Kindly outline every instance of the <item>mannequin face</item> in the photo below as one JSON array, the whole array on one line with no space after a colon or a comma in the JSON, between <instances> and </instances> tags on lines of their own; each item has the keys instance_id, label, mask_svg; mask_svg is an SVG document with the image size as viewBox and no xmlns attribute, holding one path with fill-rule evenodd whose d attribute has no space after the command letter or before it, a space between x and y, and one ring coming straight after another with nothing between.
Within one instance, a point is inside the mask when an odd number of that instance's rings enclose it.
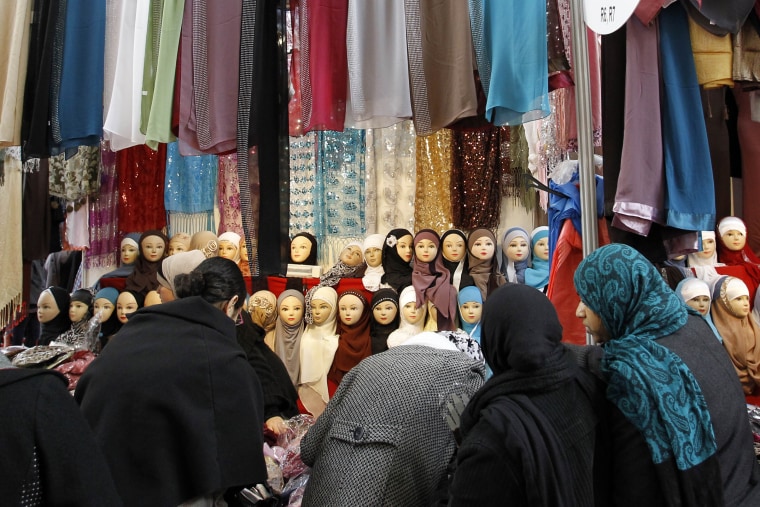
<instances>
[{"instance_id":1,"label":"mannequin face","mask_svg":"<svg viewBox=\"0 0 760 507\"><path fill-rule=\"evenodd\" d=\"M132 294L128 292L121 292L117 300L116 308L118 319L122 324L126 323L129 315L130 315L138 310L138 303Z\"/></svg>"},{"instance_id":2,"label":"mannequin face","mask_svg":"<svg viewBox=\"0 0 760 507\"><path fill-rule=\"evenodd\" d=\"M610 337L609 332L606 328L599 315L594 312L581 301L576 310L576 317L582 319L582 322L587 331L594 339L596 343L603 343L609 341Z\"/></svg>"},{"instance_id":3,"label":"mannequin face","mask_svg":"<svg viewBox=\"0 0 760 507\"><path fill-rule=\"evenodd\" d=\"M382 250L378 248L370 247L364 251L364 255L366 262L369 267L379 267L382 263Z\"/></svg>"},{"instance_id":4,"label":"mannequin face","mask_svg":"<svg viewBox=\"0 0 760 507\"><path fill-rule=\"evenodd\" d=\"M162 259L164 254L165 246L164 240L158 236L147 236L142 242L142 252L145 258L150 262L156 262Z\"/></svg>"},{"instance_id":5,"label":"mannequin face","mask_svg":"<svg viewBox=\"0 0 760 507\"><path fill-rule=\"evenodd\" d=\"M713 255L715 251L716 247L716 243L714 239L710 238L707 238L702 240L702 251L698 252L697 255L699 258L710 259Z\"/></svg>"},{"instance_id":6,"label":"mannequin face","mask_svg":"<svg viewBox=\"0 0 760 507\"><path fill-rule=\"evenodd\" d=\"M241 260L247 263L249 259L247 245L244 239L242 239L240 243L240 254Z\"/></svg>"},{"instance_id":7,"label":"mannequin face","mask_svg":"<svg viewBox=\"0 0 760 507\"><path fill-rule=\"evenodd\" d=\"M350 245L343 249L339 257L342 262L349 266L353 267L357 266L363 262L363 257L360 246L355 245Z\"/></svg>"},{"instance_id":8,"label":"mannequin face","mask_svg":"<svg viewBox=\"0 0 760 507\"><path fill-rule=\"evenodd\" d=\"M379 324L386 325L392 323L398 313L398 309L396 305L389 301L385 301L376 305L373 310L373 317Z\"/></svg>"},{"instance_id":9,"label":"mannequin face","mask_svg":"<svg viewBox=\"0 0 760 507\"><path fill-rule=\"evenodd\" d=\"M535 245L533 251L534 256L542 260L548 261L549 257L549 249L548 238L543 238L538 240Z\"/></svg>"},{"instance_id":10,"label":"mannequin face","mask_svg":"<svg viewBox=\"0 0 760 507\"><path fill-rule=\"evenodd\" d=\"M412 258L413 254L412 250L413 238L411 235L406 235L399 239L396 245L396 249L399 256L406 262L410 262Z\"/></svg>"},{"instance_id":11,"label":"mannequin face","mask_svg":"<svg viewBox=\"0 0 760 507\"><path fill-rule=\"evenodd\" d=\"M416 324L421 322L424 320L426 313L424 305L419 308L416 308L416 302L408 302L402 309L402 313L406 321L412 324Z\"/></svg>"},{"instance_id":12,"label":"mannequin face","mask_svg":"<svg viewBox=\"0 0 760 507\"><path fill-rule=\"evenodd\" d=\"M745 247L746 243L746 238L744 234L740 231L736 230L730 230L722 235L722 239L728 249L734 251L740 251Z\"/></svg>"},{"instance_id":13,"label":"mannequin face","mask_svg":"<svg viewBox=\"0 0 760 507\"><path fill-rule=\"evenodd\" d=\"M144 307L147 307L163 303L160 296L158 291L154 290L148 292L145 297L144 303Z\"/></svg>"},{"instance_id":14,"label":"mannequin face","mask_svg":"<svg viewBox=\"0 0 760 507\"><path fill-rule=\"evenodd\" d=\"M704 316L707 315L710 309L711 299L707 296L703 295L701 296L697 296L687 301L686 304Z\"/></svg>"},{"instance_id":15,"label":"mannequin face","mask_svg":"<svg viewBox=\"0 0 760 507\"><path fill-rule=\"evenodd\" d=\"M730 300L730 307L733 314L740 318L747 317L750 313L750 309L749 296L743 295Z\"/></svg>"},{"instance_id":16,"label":"mannequin face","mask_svg":"<svg viewBox=\"0 0 760 507\"><path fill-rule=\"evenodd\" d=\"M364 309L364 305L358 297L352 294L347 294L339 299L339 317L342 323L348 326L356 324L361 317Z\"/></svg>"},{"instance_id":17,"label":"mannequin face","mask_svg":"<svg viewBox=\"0 0 760 507\"><path fill-rule=\"evenodd\" d=\"M312 245L309 239L302 236L300 236L293 239L291 243L291 260L295 263L302 263L306 261L310 254Z\"/></svg>"},{"instance_id":18,"label":"mannequin face","mask_svg":"<svg viewBox=\"0 0 760 507\"><path fill-rule=\"evenodd\" d=\"M115 305L109 300L105 298L99 298L94 301L93 310L95 314L100 314L101 322L105 322L110 318L113 313L115 309Z\"/></svg>"},{"instance_id":19,"label":"mannequin face","mask_svg":"<svg viewBox=\"0 0 760 507\"><path fill-rule=\"evenodd\" d=\"M517 262L526 260L529 252L529 244L526 238L520 237L516 237L510 241L510 243L506 246L505 253L508 259L514 262Z\"/></svg>"},{"instance_id":20,"label":"mannequin face","mask_svg":"<svg viewBox=\"0 0 760 507\"><path fill-rule=\"evenodd\" d=\"M470 251L472 255L479 259L485 260L493 258L495 250L495 246L493 241L489 237L483 236L485 237L478 238L473 244Z\"/></svg>"},{"instance_id":21,"label":"mannequin face","mask_svg":"<svg viewBox=\"0 0 760 507\"><path fill-rule=\"evenodd\" d=\"M462 318L466 323L473 324L479 322L481 318L482 314L482 304L475 302L466 302L459 306L460 312Z\"/></svg>"},{"instance_id":22,"label":"mannequin face","mask_svg":"<svg viewBox=\"0 0 760 507\"><path fill-rule=\"evenodd\" d=\"M169 244L168 255L170 256L182 252L187 251L186 244L181 241L176 240L172 240Z\"/></svg>"},{"instance_id":23,"label":"mannequin face","mask_svg":"<svg viewBox=\"0 0 760 507\"><path fill-rule=\"evenodd\" d=\"M428 263L433 262L436 257L438 249L436 245L432 240L426 239L420 239L415 246L415 255L417 259L423 262Z\"/></svg>"},{"instance_id":24,"label":"mannequin face","mask_svg":"<svg viewBox=\"0 0 760 507\"><path fill-rule=\"evenodd\" d=\"M81 321L87 313L89 308L88 305L83 302L77 301L71 301L68 312L70 320L74 323Z\"/></svg>"},{"instance_id":25,"label":"mannequin face","mask_svg":"<svg viewBox=\"0 0 760 507\"><path fill-rule=\"evenodd\" d=\"M292 326L301 322L304 317L304 307L302 302L295 296L288 296L282 300L279 310L279 318L286 324Z\"/></svg>"},{"instance_id":26,"label":"mannequin face","mask_svg":"<svg viewBox=\"0 0 760 507\"><path fill-rule=\"evenodd\" d=\"M332 306L325 301L321 300L313 299L311 302L311 309L312 313L313 321L315 325L321 325L325 323L328 319L332 311Z\"/></svg>"},{"instance_id":27,"label":"mannequin face","mask_svg":"<svg viewBox=\"0 0 760 507\"><path fill-rule=\"evenodd\" d=\"M238 246L231 242L227 240L220 240L219 243L219 257L225 258L231 260L233 260L236 255L238 251Z\"/></svg>"},{"instance_id":28,"label":"mannequin face","mask_svg":"<svg viewBox=\"0 0 760 507\"><path fill-rule=\"evenodd\" d=\"M445 259L454 262L458 262L462 260L466 251L465 248L465 240L457 234L451 234L444 239L442 247L442 253Z\"/></svg>"},{"instance_id":29,"label":"mannequin face","mask_svg":"<svg viewBox=\"0 0 760 507\"><path fill-rule=\"evenodd\" d=\"M132 264L136 261L138 254L138 249L130 244L126 244L121 247L121 264Z\"/></svg>"},{"instance_id":30,"label":"mannequin face","mask_svg":"<svg viewBox=\"0 0 760 507\"><path fill-rule=\"evenodd\" d=\"M42 324L48 323L58 316L60 310L53 295L47 291L43 291L38 298L37 306L37 313L38 321Z\"/></svg>"}]
</instances>

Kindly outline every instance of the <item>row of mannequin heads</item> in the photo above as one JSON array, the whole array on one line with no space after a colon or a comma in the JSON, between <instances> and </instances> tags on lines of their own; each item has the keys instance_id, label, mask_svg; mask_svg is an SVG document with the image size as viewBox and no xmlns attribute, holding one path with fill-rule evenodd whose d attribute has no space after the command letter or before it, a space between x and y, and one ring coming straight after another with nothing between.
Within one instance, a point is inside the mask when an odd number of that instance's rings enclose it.
<instances>
[{"instance_id":1,"label":"row of mannequin heads","mask_svg":"<svg viewBox=\"0 0 760 507\"><path fill-rule=\"evenodd\" d=\"M39 297L37 304L37 318L42 325L52 321L63 311L67 311L69 319L73 325L92 315L100 314L100 321L107 321L115 311L119 320L122 324L127 322L128 316L137 311L140 307L135 295L128 291L120 292L115 304L106 298L96 298L90 306L84 301L70 301L68 309L59 307L57 301L50 290L43 290Z\"/></svg>"},{"instance_id":2,"label":"row of mannequin heads","mask_svg":"<svg viewBox=\"0 0 760 507\"><path fill-rule=\"evenodd\" d=\"M156 262L167 256L190 250L192 243L192 237L184 233L178 233L171 237L168 245L165 244L164 239L158 236L147 236L139 246L135 240L124 240L121 245L120 252L120 260L123 265L133 265L140 255L150 262ZM244 238L234 233L222 233L215 242L218 256L235 261L248 261L248 249ZM237 245L232 239L235 236L241 237ZM215 233L205 232L216 237Z\"/></svg>"}]
</instances>

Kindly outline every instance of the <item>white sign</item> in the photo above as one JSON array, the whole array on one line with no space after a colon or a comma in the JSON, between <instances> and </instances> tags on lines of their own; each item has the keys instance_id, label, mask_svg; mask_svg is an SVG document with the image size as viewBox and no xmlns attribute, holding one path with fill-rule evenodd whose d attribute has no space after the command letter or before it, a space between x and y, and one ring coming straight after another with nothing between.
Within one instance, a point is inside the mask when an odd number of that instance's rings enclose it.
<instances>
[{"instance_id":1,"label":"white sign","mask_svg":"<svg viewBox=\"0 0 760 507\"><path fill-rule=\"evenodd\" d=\"M640 0L584 0L584 19L589 28L598 34L605 35L615 31L624 25L633 13Z\"/></svg>"}]
</instances>

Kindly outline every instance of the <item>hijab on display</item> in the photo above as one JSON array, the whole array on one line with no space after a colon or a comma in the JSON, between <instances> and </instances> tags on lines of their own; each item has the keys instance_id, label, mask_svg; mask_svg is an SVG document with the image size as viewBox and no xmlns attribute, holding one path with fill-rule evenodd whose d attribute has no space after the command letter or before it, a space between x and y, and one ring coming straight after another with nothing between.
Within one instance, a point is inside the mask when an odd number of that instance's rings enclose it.
<instances>
[{"instance_id":1,"label":"hijab on display","mask_svg":"<svg viewBox=\"0 0 760 507\"><path fill-rule=\"evenodd\" d=\"M330 312L322 324L311 323L307 325L301 339L300 356L300 367L299 394L306 409L315 416L319 415L329 400L329 395L327 381L327 374L332 364L339 342L339 337L337 333L337 292L331 287L320 287L313 293L312 302L323 301L330 307ZM319 400L313 395L318 395Z\"/></svg>"},{"instance_id":2,"label":"hijab on display","mask_svg":"<svg viewBox=\"0 0 760 507\"><path fill-rule=\"evenodd\" d=\"M84 303L88 308L80 320L73 322L68 330L60 335L54 341L69 345L78 349L88 349L95 345L96 336L88 337L88 332L92 313L93 293L88 289L78 289L71 294L69 303L78 302Z\"/></svg>"},{"instance_id":3,"label":"hijab on display","mask_svg":"<svg viewBox=\"0 0 760 507\"><path fill-rule=\"evenodd\" d=\"M309 253L305 260L298 262L294 261L290 256L290 263L296 264L311 265L318 265L318 244L317 240L315 236L307 232L300 232L295 234L291 240L291 246L294 239L301 237L306 238L309 242L311 246Z\"/></svg>"},{"instance_id":4,"label":"hijab on display","mask_svg":"<svg viewBox=\"0 0 760 507\"><path fill-rule=\"evenodd\" d=\"M127 277L133 272L137 260L140 256L140 249L139 245L140 233L129 233L121 240L119 254L120 266L116 269L105 274L101 278ZM134 247L137 253L137 255L134 262L130 263L121 263L121 249L127 245Z\"/></svg>"},{"instance_id":5,"label":"hijab on display","mask_svg":"<svg viewBox=\"0 0 760 507\"><path fill-rule=\"evenodd\" d=\"M398 228L390 231L385 237L382 252L382 264L384 271L381 282L399 292L412 283L412 269L411 264L400 257L396 247L398 240L406 236L414 237L408 229Z\"/></svg>"},{"instance_id":6,"label":"hijab on display","mask_svg":"<svg viewBox=\"0 0 760 507\"><path fill-rule=\"evenodd\" d=\"M484 302L487 298L489 292L505 283L505 279L499 270L495 260L497 243L494 235L488 228L477 228L470 232L467 243L467 252L470 274L475 284L480 289ZM481 259L473 255L471 251L473 246L477 240L483 238L487 238L491 240L494 246L494 255L489 259Z\"/></svg>"},{"instance_id":7,"label":"hijab on display","mask_svg":"<svg viewBox=\"0 0 760 507\"><path fill-rule=\"evenodd\" d=\"M247 306L247 310L251 317L253 323L259 326L266 332L272 331L275 327L277 319L277 298L271 291L265 290L261 290L254 293L249 299Z\"/></svg>"},{"instance_id":8,"label":"hijab on display","mask_svg":"<svg viewBox=\"0 0 760 507\"><path fill-rule=\"evenodd\" d=\"M443 264L448 270L450 274L450 282L459 290L463 287L474 285L474 282L469 273L467 250L467 237L465 233L458 229L452 229L445 231L440 240L441 248L441 257ZM461 261L453 261L446 258L444 251L445 240L452 235L459 236L462 240L464 251Z\"/></svg>"},{"instance_id":9,"label":"hijab on display","mask_svg":"<svg viewBox=\"0 0 760 507\"><path fill-rule=\"evenodd\" d=\"M81 320L85 321L89 319L92 315L92 306L94 301L93 296L93 292L89 289L78 289L71 293L70 298L70 303L76 302L80 302L85 304L88 308L88 309L85 315Z\"/></svg>"},{"instance_id":10,"label":"hijab on display","mask_svg":"<svg viewBox=\"0 0 760 507\"><path fill-rule=\"evenodd\" d=\"M236 233L231 231L227 231L218 236L218 240L220 251L222 246L221 243L224 242L228 242L234 247L235 251L233 257L227 257L238 265L241 259L240 248L240 244L241 236Z\"/></svg>"},{"instance_id":11,"label":"hijab on display","mask_svg":"<svg viewBox=\"0 0 760 507\"><path fill-rule=\"evenodd\" d=\"M501 271L507 281L511 283L525 283L525 270L527 269L532 252L530 235L526 230L520 227L512 227L505 232L501 246ZM507 256L507 249L510 243L517 238L523 238L527 245L528 252L524 259L516 262Z\"/></svg>"},{"instance_id":12,"label":"hijab on display","mask_svg":"<svg viewBox=\"0 0 760 507\"><path fill-rule=\"evenodd\" d=\"M175 277L180 274L188 274L201 264L206 258L202 251L196 250L191 250L184 252L180 252L165 258L163 260L157 273L157 280L160 285L172 291L176 298L175 283Z\"/></svg>"},{"instance_id":13,"label":"hijab on display","mask_svg":"<svg viewBox=\"0 0 760 507\"><path fill-rule=\"evenodd\" d=\"M320 286L328 286L335 287L342 278L356 278L363 276L366 265L363 260L357 264L352 266L348 264L341 259L326 272L320 276ZM341 253L352 247L356 247L363 252L362 248L362 244L357 242L350 242L342 249Z\"/></svg>"},{"instance_id":14,"label":"hijab on display","mask_svg":"<svg viewBox=\"0 0 760 507\"><path fill-rule=\"evenodd\" d=\"M346 290L339 295L337 302L339 313L342 300L348 296L355 296L363 306L359 319L350 325L346 324L339 318L337 328L339 338L338 345L329 374L329 378L338 385L345 374L362 360L372 354L372 343L370 335L370 323L371 317L370 306L364 295L359 290Z\"/></svg>"},{"instance_id":15,"label":"hijab on display","mask_svg":"<svg viewBox=\"0 0 760 507\"><path fill-rule=\"evenodd\" d=\"M447 268L443 265L440 244L440 240L437 233L430 229L423 229L414 236L413 243L414 253L412 266L412 284L414 288L418 307L428 301L436 307L437 313L437 324L438 330L452 330L456 329L455 323L457 306L456 302L457 290L449 281L450 274ZM429 240L436 246L436 256L431 260L426 262L418 258L415 247L423 240Z\"/></svg>"},{"instance_id":16,"label":"hijab on display","mask_svg":"<svg viewBox=\"0 0 760 507\"><path fill-rule=\"evenodd\" d=\"M627 245L611 244L599 248L581 261L574 275L574 285L582 303L599 316L611 339L605 343L601 371L608 385L606 395L645 438L653 461L656 465L673 458L680 471L686 471L707 461L714 462L717 448L711 417L700 387L690 370L676 354L658 343L657 339L671 334L685 326L690 313L694 313L667 285L654 266L637 251ZM683 426L681 420L694 421L693 425Z\"/></svg>"},{"instance_id":17,"label":"hijab on display","mask_svg":"<svg viewBox=\"0 0 760 507\"><path fill-rule=\"evenodd\" d=\"M289 297L295 297L303 307L303 316L306 312L304 296L301 292L293 289L289 289L282 292L277 299L277 308L276 313L277 317L275 327L275 346L274 351L283 362L294 385L297 385L300 371L300 346L304 329L304 322L303 318L294 324L289 324L283 321L279 315L281 306L284 300Z\"/></svg>"},{"instance_id":18,"label":"hijab on display","mask_svg":"<svg viewBox=\"0 0 760 507\"><path fill-rule=\"evenodd\" d=\"M118 318L116 310L116 302L119 294L118 290L112 287L107 287L100 290L95 294L94 301L101 299L106 299L115 307L108 319L102 322L101 323L101 335L103 338L107 338L113 335L120 329L122 325Z\"/></svg>"},{"instance_id":19,"label":"hijab on display","mask_svg":"<svg viewBox=\"0 0 760 507\"><path fill-rule=\"evenodd\" d=\"M60 312L51 321L44 323L40 323L41 334L38 340L38 345L47 345L54 340L71 328L71 322L69 318L68 311L70 300L70 295L64 288L54 286L46 288L43 292L49 293L54 299Z\"/></svg>"},{"instance_id":20,"label":"hijab on display","mask_svg":"<svg viewBox=\"0 0 760 507\"><path fill-rule=\"evenodd\" d=\"M387 340L387 344L388 348L400 345L411 337L423 332L425 323L426 305L417 307L418 302L416 298L416 292L413 286L407 286L399 295L399 313L400 317L398 329L390 333ZM417 323L412 323L407 320L403 312L403 307L409 303L414 303L415 305L423 314Z\"/></svg>"},{"instance_id":21,"label":"hijab on display","mask_svg":"<svg viewBox=\"0 0 760 507\"><path fill-rule=\"evenodd\" d=\"M137 292L145 296L149 291L154 290L158 287L157 273L162 261L166 256L169 242L167 237L160 230L150 230L143 232L140 238L140 255L136 261L134 271L128 276L125 284L125 288L131 291ZM164 250L160 259L156 261L150 261L144 253L145 241L152 236L160 238L164 244Z\"/></svg>"},{"instance_id":22,"label":"hijab on display","mask_svg":"<svg viewBox=\"0 0 760 507\"><path fill-rule=\"evenodd\" d=\"M190 243L190 250L201 250L207 259L218 255L218 237L213 231L199 231L192 235Z\"/></svg>"},{"instance_id":23,"label":"hijab on display","mask_svg":"<svg viewBox=\"0 0 760 507\"><path fill-rule=\"evenodd\" d=\"M536 245L541 239L548 238L549 231L547 226L541 226L534 229L531 233L531 238L530 245L532 262L530 267L525 270L525 284L537 289L542 290L547 286L549 281L550 267L549 260L541 259L533 253Z\"/></svg>"},{"instance_id":24,"label":"hijab on display","mask_svg":"<svg viewBox=\"0 0 760 507\"><path fill-rule=\"evenodd\" d=\"M168 255L172 255L177 253L191 250L190 244L191 242L191 236L186 233L180 232L173 235L170 239L168 249Z\"/></svg>"},{"instance_id":25,"label":"hijab on display","mask_svg":"<svg viewBox=\"0 0 760 507\"><path fill-rule=\"evenodd\" d=\"M388 349L387 340L390 334L399 327L400 318L399 297L395 290L388 288L381 288L373 294L372 299L370 313L374 316L374 310L379 304L389 302L393 304L396 308L396 315L389 324L380 324L373 316L370 323L370 332L372 343L372 354L378 353Z\"/></svg>"},{"instance_id":26,"label":"hijab on display","mask_svg":"<svg viewBox=\"0 0 760 507\"><path fill-rule=\"evenodd\" d=\"M685 278L676 286L675 291L680 297L685 304L696 297L703 296L708 297L712 302L712 292L708 283L698 278ZM709 303L707 314L701 315L707 322L718 340L722 342L722 338L719 333L714 324L711 315L711 303Z\"/></svg>"},{"instance_id":27,"label":"hijab on display","mask_svg":"<svg viewBox=\"0 0 760 507\"><path fill-rule=\"evenodd\" d=\"M747 229L743 221L737 217L724 217L718 224L718 236L716 239L716 248L719 262L731 266L742 266L747 275L741 277L747 285L752 295L757 291L758 286L760 286L760 260L752 250L746 237ZM736 230L744 234L745 244L740 250L735 250L726 245L723 237L729 230ZM754 303L753 299L750 303Z\"/></svg>"},{"instance_id":28,"label":"hijab on display","mask_svg":"<svg viewBox=\"0 0 760 507\"><path fill-rule=\"evenodd\" d=\"M482 314L480 321L473 323L466 322L461 316L461 306L466 303L474 302L483 305L482 295L477 287L471 286L460 290L457 297L458 305L460 308L460 322L462 329L471 337L480 343L482 330L481 332Z\"/></svg>"},{"instance_id":29,"label":"hijab on display","mask_svg":"<svg viewBox=\"0 0 760 507\"><path fill-rule=\"evenodd\" d=\"M698 253L692 253L687 255L688 267L703 266L714 266L718 264L717 243L715 231L701 231L700 234L702 248L704 248L705 240L712 240L713 244L714 244L713 251L709 258L705 258Z\"/></svg>"},{"instance_id":30,"label":"hijab on display","mask_svg":"<svg viewBox=\"0 0 760 507\"><path fill-rule=\"evenodd\" d=\"M362 281L363 285L368 291L373 292L377 291L380 287L382 276L384 272L382 263L377 266L371 266L367 265ZM366 237L362 245L362 252L365 253L368 249L373 248L383 251L383 244L384 236L381 234L371 234Z\"/></svg>"},{"instance_id":31,"label":"hijab on display","mask_svg":"<svg viewBox=\"0 0 760 507\"><path fill-rule=\"evenodd\" d=\"M732 300L742 296L749 296L749 290L744 282L738 278L730 276L723 276L717 280L713 289L713 301L711 313L714 324L723 339L723 343L736 370L744 391L748 395L755 393L760 382L760 348L757 343L760 338L760 329L751 314L747 316L737 314L731 304Z\"/></svg>"}]
</instances>

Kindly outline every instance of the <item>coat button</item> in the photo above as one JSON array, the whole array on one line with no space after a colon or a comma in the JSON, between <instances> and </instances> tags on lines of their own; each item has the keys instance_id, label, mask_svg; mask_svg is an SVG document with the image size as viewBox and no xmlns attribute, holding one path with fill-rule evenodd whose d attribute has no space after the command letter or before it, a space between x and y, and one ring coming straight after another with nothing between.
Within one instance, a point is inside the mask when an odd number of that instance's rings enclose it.
<instances>
[{"instance_id":1,"label":"coat button","mask_svg":"<svg viewBox=\"0 0 760 507\"><path fill-rule=\"evenodd\" d=\"M364 437L364 428L362 427L356 427L353 434L355 440L359 441L363 439Z\"/></svg>"}]
</instances>

